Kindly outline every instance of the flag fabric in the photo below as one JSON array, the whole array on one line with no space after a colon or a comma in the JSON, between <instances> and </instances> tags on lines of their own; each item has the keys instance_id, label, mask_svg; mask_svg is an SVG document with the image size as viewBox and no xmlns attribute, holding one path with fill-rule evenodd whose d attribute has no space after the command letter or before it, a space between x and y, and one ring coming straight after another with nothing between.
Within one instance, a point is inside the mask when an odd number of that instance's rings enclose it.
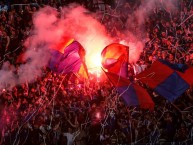
<instances>
[{"instance_id":1,"label":"flag fabric","mask_svg":"<svg viewBox=\"0 0 193 145\"><path fill-rule=\"evenodd\" d=\"M64 50L63 57L60 59L60 63L57 69L58 73L62 73L77 72L79 71L82 60L81 61L81 56L79 54L79 49L82 49L77 41L72 42L71 44L64 48Z\"/></svg>"},{"instance_id":2,"label":"flag fabric","mask_svg":"<svg viewBox=\"0 0 193 145\"><path fill-rule=\"evenodd\" d=\"M141 108L153 110L154 106L154 102L152 100L150 96L145 89L140 86L136 84L131 82L127 79L117 75L110 72L105 72L107 76L112 83L116 88L119 94L122 98L124 102L127 106L140 106Z\"/></svg>"},{"instance_id":3,"label":"flag fabric","mask_svg":"<svg viewBox=\"0 0 193 145\"><path fill-rule=\"evenodd\" d=\"M52 48L53 49L54 49L62 53L64 53L64 48L65 48L69 45L74 41L75 41L73 38L69 37L65 37L67 36L61 38L62 40L58 43L53 45Z\"/></svg>"},{"instance_id":4,"label":"flag fabric","mask_svg":"<svg viewBox=\"0 0 193 145\"><path fill-rule=\"evenodd\" d=\"M128 63L129 47L118 43L113 43L105 47L101 53L102 59L102 66L109 72L111 72L119 75L123 77L127 77L128 69Z\"/></svg>"},{"instance_id":5,"label":"flag fabric","mask_svg":"<svg viewBox=\"0 0 193 145\"><path fill-rule=\"evenodd\" d=\"M85 51L81 44L79 42L75 41L73 41L67 46L63 48L63 54L60 48L60 51L56 50L57 49L52 49L51 52L51 58L49 64L50 69L56 72L61 74L62 73L64 74L73 72L78 74L86 78L88 78L88 73L87 68L86 66L84 56L85 58Z\"/></svg>"},{"instance_id":6,"label":"flag fabric","mask_svg":"<svg viewBox=\"0 0 193 145\"><path fill-rule=\"evenodd\" d=\"M183 72L189 67L185 64L181 64L175 63L175 64L168 62L170 61L159 59L159 63L160 62L166 65L172 69L178 71Z\"/></svg>"},{"instance_id":7,"label":"flag fabric","mask_svg":"<svg viewBox=\"0 0 193 145\"><path fill-rule=\"evenodd\" d=\"M187 82L190 86L193 85L193 67L191 66L189 67L183 72L177 72L180 76L182 78Z\"/></svg>"},{"instance_id":8,"label":"flag fabric","mask_svg":"<svg viewBox=\"0 0 193 145\"><path fill-rule=\"evenodd\" d=\"M172 102L179 97L189 88L189 84L182 78L180 76L177 72L166 65L159 61L155 61L150 68L147 69L136 76L136 78L153 89L159 94L164 97L171 102Z\"/></svg>"},{"instance_id":9,"label":"flag fabric","mask_svg":"<svg viewBox=\"0 0 193 145\"><path fill-rule=\"evenodd\" d=\"M56 71L62 57L63 57L63 53L60 52L56 50L52 49L51 48L50 53L49 68L52 70Z\"/></svg>"},{"instance_id":10,"label":"flag fabric","mask_svg":"<svg viewBox=\"0 0 193 145\"><path fill-rule=\"evenodd\" d=\"M193 67L191 66L189 66L185 64L177 64L179 63L173 64L165 60L158 60L161 62L177 72L180 77L186 81L189 85L192 85L193 83L193 76L192 78L193 71Z\"/></svg>"}]
</instances>

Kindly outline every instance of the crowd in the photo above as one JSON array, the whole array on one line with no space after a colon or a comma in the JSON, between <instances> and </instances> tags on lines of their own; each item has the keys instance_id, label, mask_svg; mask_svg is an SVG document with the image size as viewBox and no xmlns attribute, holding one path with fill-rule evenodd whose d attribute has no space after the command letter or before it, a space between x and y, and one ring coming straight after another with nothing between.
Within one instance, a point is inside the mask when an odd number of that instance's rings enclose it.
<instances>
[{"instance_id":1,"label":"crowd","mask_svg":"<svg viewBox=\"0 0 193 145\"><path fill-rule=\"evenodd\" d=\"M133 143L134 144L189 144L193 143L193 86L188 90L173 103L166 100L148 88L147 90L155 103L155 110L145 110L138 107L126 106L117 93L114 87L110 84L108 80L96 83L95 79L87 81L81 81L75 78L74 74L64 75L55 74L46 67L42 69L42 76L37 78L35 82L31 83L27 82L16 86L10 90L2 89L0 95L0 145L58 145L62 144L73 145L115 145L120 144L125 145ZM167 60L172 63L180 63L189 65L193 65L193 16L193 1L179 0L178 9L171 11L163 9L162 5L156 7L151 15L145 21L146 34L142 34L145 41L145 47L140 59L135 65L135 74L132 67L129 67L129 75L132 77L150 65L157 59ZM27 5L15 5L10 1L0 1L0 67L6 60L15 66L17 57L23 50L22 43L30 33L30 29L32 25L32 15L41 7L48 5L58 8L72 2L68 0L24 0L20 1L14 1L14 4L21 3ZM131 13L140 5L140 1L121 1L117 0L112 3L108 1L82 1L74 1L98 13L99 15L105 11L107 15L101 16L102 22L106 27L110 35L114 37L126 39L123 32L127 26L127 16L125 12ZM130 26L137 34L138 30L135 26Z\"/></svg>"}]
</instances>

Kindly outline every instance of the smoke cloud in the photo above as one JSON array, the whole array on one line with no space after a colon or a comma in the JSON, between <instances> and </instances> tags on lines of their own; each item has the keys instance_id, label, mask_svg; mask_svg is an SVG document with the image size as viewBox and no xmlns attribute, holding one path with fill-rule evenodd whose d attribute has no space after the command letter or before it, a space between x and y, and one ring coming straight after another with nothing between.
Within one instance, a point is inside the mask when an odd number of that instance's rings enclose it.
<instances>
[{"instance_id":1,"label":"smoke cloud","mask_svg":"<svg viewBox=\"0 0 193 145\"><path fill-rule=\"evenodd\" d=\"M17 68L14 67L8 63L4 63L2 68L0 71L0 89L6 88L10 88L18 84L35 81L36 77L42 75L42 67L48 64L50 56L48 49L52 48L62 41L66 37L73 38L81 43L86 50L86 63L89 69L90 68L94 67L93 58L95 62L98 61L94 59L99 59L102 49L106 46L112 42L114 42L114 38L110 37L106 31L105 26L100 23L96 18L98 13L92 14L87 10L80 6L75 5L71 5L68 7L64 7L60 13L54 8L49 7L45 7L41 9L33 15L33 26L30 35L25 42L25 45L27 49L25 56L28 61ZM156 0L144 0L141 4L135 11L128 15L127 22L125 31L120 31L126 35L122 38L125 44L129 45L130 49L130 62L135 62L139 59L140 54L143 50L144 43L141 34L145 33L145 29L143 27L146 18L153 12L153 8L157 5ZM177 0L171 0L167 1L167 7L169 4L171 9L166 8L168 10L175 9ZM160 2L165 8L166 1L160 0ZM137 29L133 29L134 26Z\"/></svg>"},{"instance_id":2,"label":"smoke cloud","mask_svg":"<svg viewBox=\"0 0 193 145\"><path fill-rule=\"evenodd\" d=\"M25 45L27 49L25 53L25 59L28 60L25 64L20 65L17 69L10 65L9 63L5 63L0 71L0 88L10 88L18 84L22 84L22 83L35 81L36 77L42 75L42 67L47 66L50 56L48 49L51 49L61 42L62 42L65 37L72 38L80 42L86 50L86 59L88 67L92 67L93 63L89 63L91 60L93 55L98 55L99 58L101 52L104 47L112 42L112 38L107 35L105 27L98 22L94 17L94 16L81 6L71 5L72 6L63 8L60 14L56 9L49 7L42 8L38 12L34 14L33 19L33 28L30 35L25 42ZM16 69L18 73L13 73ZM61 48L54 48L59 50Z\"/></svg>"}]
</instances>

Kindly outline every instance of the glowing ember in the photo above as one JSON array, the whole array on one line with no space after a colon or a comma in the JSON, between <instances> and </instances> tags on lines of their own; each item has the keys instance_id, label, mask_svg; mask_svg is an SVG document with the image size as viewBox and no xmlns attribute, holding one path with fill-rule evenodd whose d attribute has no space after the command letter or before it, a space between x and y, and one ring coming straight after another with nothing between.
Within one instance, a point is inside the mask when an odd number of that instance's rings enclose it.
<instances>
[{"instance_id":1,"label":"glowing ember","mask_svg":"<svg viewBox=\"0 0 193 145\"><path fill-rule=\"evenodd\" d=\"M100 112L97 112L96 114L96 118L99 119L101 118Z\"/></svg>"}]
</instances>

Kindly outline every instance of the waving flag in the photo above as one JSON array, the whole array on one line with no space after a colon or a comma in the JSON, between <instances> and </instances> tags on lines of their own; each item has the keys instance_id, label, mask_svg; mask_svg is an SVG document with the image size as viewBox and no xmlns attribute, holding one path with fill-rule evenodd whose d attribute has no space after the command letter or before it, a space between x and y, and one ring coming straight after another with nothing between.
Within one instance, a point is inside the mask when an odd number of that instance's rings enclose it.
<instances>
[{"instance_id":1,"label":"waving flag","mask_svg":"<svg viewBox=\"0 0 193 145\"><path fill-rule=\"evenodd\" d=\"M190 86L193 85L193 67L191 66L189 67L183 72L177 72L180 76L182 78L187 82Z\"/></svg>"},{"instance_id":2,"label":"waving flag","mask_svg":"<svg viewBox=\"0 0 193 145\"><path fill-rule=\"evenodd\" d=\"M169 62L170 61L160 59L158 60L172 69L178 71L183 72L189 67L187 65L183 64L176 64L178 63L174 64Z\"/></svg>"},{"instance_id":3,"label":"waving flag","mask_svg":"<svg viewBox=\"0 0 193 145\"><path fill-rule=\"evenodd\" d=\"M75 41L72 42L63 48L63 51L59 51L55 49L52 49L51 52L51 57L49 65L50 69L58 73L64 73L64 74L72 72L77 73L86 78L88 78L88 73L87 68L85 62L84 55L85 57L85 51L84 49L79 42Z\"/></svg>"},{"instance_id":4,"label":"waving flag","mask_svg":"<svg viewBox=\"0 0 193 145\"><path fill-rule=\"evenodd\" d=\"M166 65L159 61L157 61L153 63L151 67L137 75L136 77L142 82L149 86L149 87L153 89L159 94L167 99L172 102L173 101L176 99L182 94L189 88L189 84L183 79L178 75L178 73Z\"/></svg>"},{"instance_id":5,"label":"waving flag","mask_svg":"<svg viewBox=\"0 0 193 145\"><path fill-rule=\"evenodd\" d=\"M141 108L150 109L152 110L154 107L154 103L151 98L150 96L145 89L138 85L134 83L132 83L127 79L119 76L115 74L109 72L105 72L107 76L112 83L117 89L117 90L127 106L140 106Z\"/></svg>"},{"instance_id":6,"label":"waving flag","mask_svg":"<svg viewBox=\"0 0 193 145\"><path fill-rule=\"evenodd\" d=\"M104 48L101 54L102 58L102 66L110 72L117 74L123 77L127 77L128 69L128 61L129 47L118 43L112 43Z\"/></svg>"},{"instance_id":7,"label":"waving flag","mask_svg":"<svg viewBox=\"0 0 193 145\"><path fill-rule=\"evenodd\" d=\"M159 61L168 66L172 69L176 71L180 77L186 81L189 85L193 85L193 76L192 78L193 71L193 67L191 66L189 66L185 64L173 64L165 60L159 60Z\"/></svg>"},{"instance_id":8,"label":"waving flag","mask_svg":"<svg viewBox=\"0 0 193 145\"><path fill-rule=\"evenodd\" d=\"M63 55L64 54L56 50L52 49L50 51L51 56L50 54L50 57L49 68L52 70L56 71L61 59L62 59Z\"/></svg>"}]
</instances>

